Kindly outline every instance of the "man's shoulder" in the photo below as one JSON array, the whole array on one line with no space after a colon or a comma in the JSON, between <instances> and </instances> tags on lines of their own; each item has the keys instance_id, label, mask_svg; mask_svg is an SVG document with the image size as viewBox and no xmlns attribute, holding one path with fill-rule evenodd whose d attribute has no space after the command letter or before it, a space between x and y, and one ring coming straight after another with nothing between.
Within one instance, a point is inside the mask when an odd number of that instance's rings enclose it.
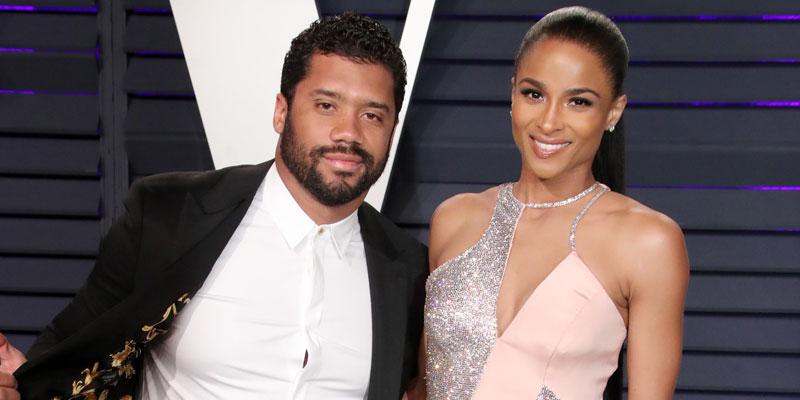
<instances>
[{"instance_id":1,"label":"man's shoulder","mask_svg":"<svg viewBox=\"0 0 800 400\"><path fill-rule=\"evenodd\" d=\"M130 190L132 196L183 196L188 193L200 192L208 190L219 184L222 180L235 179L239 176L257 174L265 168L269 167L269 163L254 165L238 165L217 170L199 171L171 172L156 174L141 178L134 182Z\"/></svg>"},{"instance_id":2,"label":"man's shoulder","mask_svg":"<svg viewBox=\"0 0 800 400\"><path fill-rule=\"evenodd\" d=\"M184 172L173 172L161 173L144 177L136 180L132 185L131 190L138 190L148 192L183 192L205 186L209 183L217 179L218 171L188 171Z\"/></svg>"}]
</instances>

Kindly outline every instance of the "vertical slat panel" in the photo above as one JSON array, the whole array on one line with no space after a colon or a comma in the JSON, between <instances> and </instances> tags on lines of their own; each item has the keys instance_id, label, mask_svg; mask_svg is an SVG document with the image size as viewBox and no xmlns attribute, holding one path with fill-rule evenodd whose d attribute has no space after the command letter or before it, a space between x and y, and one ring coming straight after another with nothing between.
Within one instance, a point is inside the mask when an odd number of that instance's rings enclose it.
<instances>
[{"instance_id":1,"label":"vertical slat panel","mask_svg":"<svg viewBox=\"0 0 800 400\"><path fill-rule=\"evenodd\" d=\"M800 306L792 291L798 284L796 199L800 144L797 138L800 64L798 42L800 5L792 0L755 1L729 0L654 2L595 0L582 3L613 15L629 39L633 58L627 90L631 96L628 120L630 195L674 214L685 228L694 272L686 328L686 354L676 399L784 399L800 397L800 345L796 339ZM0 221L0 272L15 276L0 285L0 329L24 349L57 309L62 307L90 267L102 229L118 211L129 177L182 169L208 169L212 164L167 0L127 0L96 3L90 0L9 1L0 16L0 70ZM514 179L520 167L507 124L508 78L521 34L543 13L574 2L557 0L488 2L479 0L439 1L414 98L411 105L387 204L388 215L425 241L429 215L438 203L451 194ZM351 9L376 16L400 39L407 1L320 0L317 7L326 15ZM124 156L111 157L115 140L126 141ZM113 204L104 204L104 193L112 193ZM110 108L112 119L101 119Z\"/></svg>"},{"instance_id":2,"label":"vertical slat panel","mask_svg":"<svg viewBox=\"0 0 800 400\"><path fill-rule=\"evenodd\" d=\"M123 8L125 18L117 21L122 32L118 42L128 62L120 73L122 77L118 83L125 89L119 94L127 99L126 107L118 110L117 118L126 142L126 149L130 167L130 177L134 178L162 172L211 169L213 165L187 68L182 52L175 22L167 1L127 0Z\"/></svg>"},{"instance_id":3,"label":"vertical slat panel","mask_svg":"<svg viewBox=\"0 0 800 400\"><path fill-rule=\"evenodd\" d=\"M39 331L69 299L85 278L96 253L103 207L101 153L102 125L101 82L103 48L99 47L98 11L94 0L41 0L21 2L4 2L0 15L0 150L0 304L0 332L8 333L12 342L25 351Z\"/></svg>"},{"instance_id":4,"label":"vertical slat panel","mask_svg":"<svg viewBox=\"0 0 800 400\"><path fill-rule=\"evenodd\" d=\"M800 374L800 343L796 335L799 312L797 247L800 238L797 199L800 188L800 144L798 140L800 51L796 45L800 32L800 9L796 2L702 1L647 2L594 0L580 3L612 15L628 38L632 57L629 78L625 87L630 99L626 119L629 195L672 215L686 230L693 272L688 302L685 344L687 348L676 399L779 399L800 397L797 378ZM460 191L480 191L499 182L517 179L520 158L511 138L508 116L509 78L513 72L513 58L522 35L543 13L575 3L562 0L490 2L468 0L438 2L409 114L386 208L388 215L419 238L426 239L429 216L440 201Z\"/></svg>"}]
</instances>

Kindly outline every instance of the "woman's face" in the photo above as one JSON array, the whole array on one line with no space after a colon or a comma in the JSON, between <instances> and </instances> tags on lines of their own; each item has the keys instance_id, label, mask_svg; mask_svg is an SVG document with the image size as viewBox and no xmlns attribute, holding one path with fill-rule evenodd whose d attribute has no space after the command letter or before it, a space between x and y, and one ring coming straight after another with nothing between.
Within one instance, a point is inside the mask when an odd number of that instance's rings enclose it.
<instances>
[{"instance_id":1,"label":"woman's face","mask_svg":"<svg viewBox=\"0 0 800 400\"><path fill-rule=\"evenodd\" d=\"M572 176L576 179L584 179L591 171L591 165L605 130L618 122L627 101L625 96L614 97L610 74L596 55L579 44L561 39L554 38L540 40L530 48L520 61L515 75L512 79L512 129L515 142L522 156L522 174L532 174L539 179L563 178Z\"/></svg>"}]
</instances>

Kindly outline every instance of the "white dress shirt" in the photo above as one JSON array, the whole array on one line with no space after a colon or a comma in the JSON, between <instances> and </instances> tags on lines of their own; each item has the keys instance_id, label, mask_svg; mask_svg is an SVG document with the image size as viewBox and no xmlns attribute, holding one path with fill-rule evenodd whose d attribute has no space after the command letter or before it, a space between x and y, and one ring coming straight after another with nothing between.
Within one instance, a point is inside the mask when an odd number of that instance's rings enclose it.
<instances>
[{"instance_id":1,"label":"white dress shirt","mask_svg":"<svg viewBox=\"0 0 800 400\"><path fill-rule=\"evenodd\" d=\"M332 225L316 225L302 210L286 188L276 168L271 167L245 216L216 262L202 287L177 316L165 340L151 347L144 360L140 394L146 399L365 399L370 374L372 341L370 296L365 253L356 212Z\"/></svg>"}]
</instances>

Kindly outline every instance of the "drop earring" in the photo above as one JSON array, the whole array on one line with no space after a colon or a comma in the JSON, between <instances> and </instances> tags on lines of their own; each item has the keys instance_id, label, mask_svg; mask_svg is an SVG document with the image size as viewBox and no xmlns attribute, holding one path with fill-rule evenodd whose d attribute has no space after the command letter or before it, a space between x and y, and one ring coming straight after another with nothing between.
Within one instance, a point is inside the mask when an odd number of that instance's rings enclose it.
<instances>
[{"instance_id":1,"label":"drop earring","mask_svg":"<svg viewBox=\"0 0 800 400\"><path fill-rule=\"evenodd\" d=\"M606 130L609 134L613 133L615 129L615 125L609 125ZM614 115L614 112L613 109L610 113L609 118L612 119L613 119Z\"/></svg>"}]
</instances>

